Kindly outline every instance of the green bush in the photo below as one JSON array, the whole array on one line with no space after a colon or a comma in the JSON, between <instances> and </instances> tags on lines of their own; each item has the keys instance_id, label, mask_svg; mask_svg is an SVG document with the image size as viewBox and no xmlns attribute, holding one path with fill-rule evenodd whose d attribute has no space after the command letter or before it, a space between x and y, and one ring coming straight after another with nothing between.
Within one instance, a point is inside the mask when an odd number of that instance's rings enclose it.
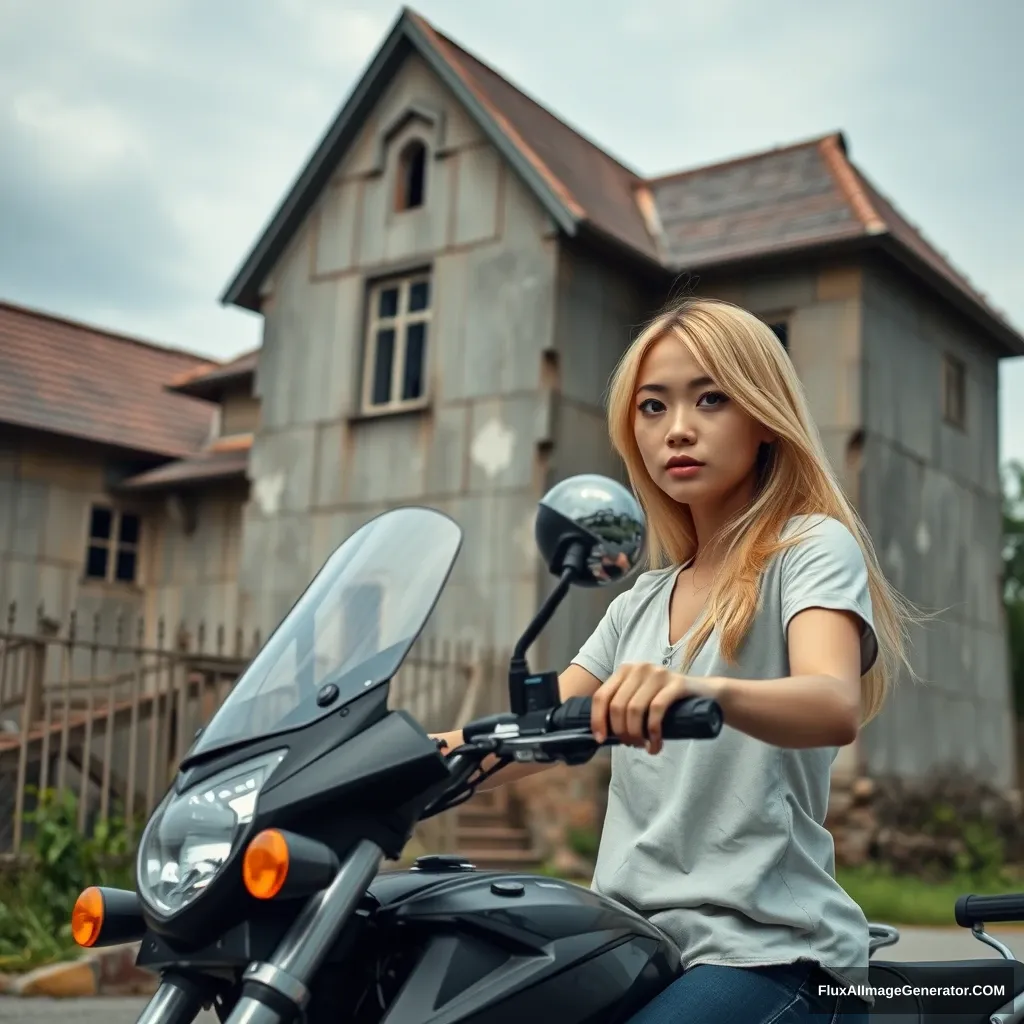
<instances>
[{"instance_id":1,"label":"green bush","mask_svg":"<svg viewBox=\"0 0 1024 1024\"><path fill-rule=\"evenodd\" d=\"M78 827L78 798L73 792L50 790L31 794L37 797L36 806L24 815L29 832L22 861L0 876L0 969L18 971L63 958L78 950L71 937L70 918L75 900L83 889L93 884L134 889L133 846L125 820L118 814L96 823L91 836L83 835Z\"/></svg>"}]
</instances>

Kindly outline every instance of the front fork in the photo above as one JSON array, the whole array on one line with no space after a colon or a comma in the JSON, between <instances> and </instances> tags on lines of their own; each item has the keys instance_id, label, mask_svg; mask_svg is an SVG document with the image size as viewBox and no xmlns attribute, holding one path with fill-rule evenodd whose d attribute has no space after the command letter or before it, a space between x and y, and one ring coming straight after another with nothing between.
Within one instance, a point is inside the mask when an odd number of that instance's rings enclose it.
<instances>
[{"instance_id":1,"label":"front fork","mask_svg":"<svg viewBox=\"0 0 1024 1024\"><path fill-rule=\"evenodd\" d=\"M328 887L310 899L268 961L251 963L243 973L241 995L225 1024L291 1024L302 1017L309 1001L312 980L380 868L383 852L376 844L364 839L352 849ZM209 995L188 978L167 973L136 1024L192 1024Z\"/></svg>"}]
</instances>

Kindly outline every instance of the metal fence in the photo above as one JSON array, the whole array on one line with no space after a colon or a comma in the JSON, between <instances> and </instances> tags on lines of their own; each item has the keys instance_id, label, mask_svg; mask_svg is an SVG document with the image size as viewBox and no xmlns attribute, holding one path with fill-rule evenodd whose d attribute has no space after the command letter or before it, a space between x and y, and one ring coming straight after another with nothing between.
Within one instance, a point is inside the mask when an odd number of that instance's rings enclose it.
<instances>
[{"instance_id":1,"label":"metal fence","mask_svg":"<svg viewBox=\"0 0 1024 1024\"><path fill-rule=\"evenodd\" d=\"M134 838L166 789L197 731L209 721L260 646L260 637L200 625L192 631L157 622L150 632L144 620L103 622L95 616L86 624L73 614L63 626L50 620L40 608L33 631L16 631L17 609L12 605L0 630L0 857L17 858L24 850L36 791L54 789L76 794L78 827L83 834L93 834L97 823L121 816ZM390 686L389 707L407 709L426 729L438 732L500 707L503 679L500 660L467 646L428 639L417 643ZM453 816L443 815L422 826L433 849L451 849Z\"/></svg>"}]
</instances>

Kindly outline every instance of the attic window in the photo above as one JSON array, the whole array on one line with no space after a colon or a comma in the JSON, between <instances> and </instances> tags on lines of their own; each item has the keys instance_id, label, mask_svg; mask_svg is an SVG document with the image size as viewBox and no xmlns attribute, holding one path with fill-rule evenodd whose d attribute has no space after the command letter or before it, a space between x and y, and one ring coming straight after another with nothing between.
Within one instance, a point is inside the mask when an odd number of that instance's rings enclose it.
<instances>
[{"instance_id":1,"label":"attic window","mask_svg":"<svg viewBox=\"0 0 1024 1024\"><path fill-rule=\"evenodd\" d=\"M400 211L418 208L423 206L425 195L426 147L421 140L411 140L401 151L398 161L398 174L396 198L396 208Z\"/></svg>"}]
</instances>

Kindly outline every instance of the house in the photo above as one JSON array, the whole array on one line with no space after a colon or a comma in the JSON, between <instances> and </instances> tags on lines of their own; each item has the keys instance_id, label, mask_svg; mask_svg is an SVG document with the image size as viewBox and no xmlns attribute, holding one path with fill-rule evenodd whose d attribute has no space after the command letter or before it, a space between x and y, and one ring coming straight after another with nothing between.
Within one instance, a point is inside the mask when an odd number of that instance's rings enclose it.
<instances>
[{"instance_id":1,"label":"house","mask_svg":"<svg viewBox=\"0 0 1024 1024\"><path fill-rule=\"evenodd\" d=\"M147 568L143 562L152 545L154 524L144 508L120 501L116 494L123 481L204 448L216 421L212 404L167 391L168 381L207 363L201 356L159 346L4 302L0 304L0 604L4 625L23 632L34 629L39 605L51 620L65 621L73 609L87 627L95 619L110 630L118 617L133 618L145 607ZM10 603L15 602L14 619L8 622Z\"/></svg>"},{"instance_id":2,"label":"house","mask_svg":"<svg viewBox=\"0 0 1024 1024\"><path fill-rule=\"evenodd\" d=\"M1009 787L1016 777L1001 595L997 401L998 360L1024 353L1024 338L863 176L841 132L653 180L620 163L409 9L405 9L223 295L223 300L263 316L260 349L223 366L181 356L167 371L166 416L191 423L189 438L143 454L109 479L114 509L140 509L145 571L141 600L148 616L268 630L277 623L333 548L373 515L398 504L423 503L449 512L466 530L460 559L428 628L433 635L501 649L512 645L552 583L533 550L532 525L537 500L554 482L579 472L622 473L607 441L602 401L609 375L631 336L685 280L696 292L738 301L771 324L794 360L833 462L868 526L891 579L917 604L944 613L914 635L914 662L928 686L901 685L888 708L838 762L837 771L923 778L949 765ZM559 667L575 653L613 592L574 592L533 649L534 664Z\"/></svg>"},{"instance_id":3,"label":"house","mask_svg":"<svg viewBox=\"0 0 1024 1024\"><path fill-rule=\"evenodd\" d=\"M253 441L241 557L240 600L245 612L269 623L280 615L332 546L372 514L397 502L422 501L447 510L466 528L466 546L432 628L510 645L551 583L532 551L531 525L536 500L556 480L580 471L620 472L606 440L602 400L609 374L635 328L661 306L680 275L698 275L697 292L735 300L777 327L802 378L831 457L873 536L888 573L911 599L944 615L914 636L916 665L928 686L905 685L844 761L871 772L921 777L948 763L1008 785L1015 778L1005 636L1000 597L1000 520L996 402L999 359L1024 354L1024 337L866 180L841 133L650 181L618 162L408 8L404 10L226 291L223 300L263 315L264 335L254 376L262 417ZM593 625L608 592L567 601L538 646L538 664L563 665Z\"/></svg>"}]
</instances>

